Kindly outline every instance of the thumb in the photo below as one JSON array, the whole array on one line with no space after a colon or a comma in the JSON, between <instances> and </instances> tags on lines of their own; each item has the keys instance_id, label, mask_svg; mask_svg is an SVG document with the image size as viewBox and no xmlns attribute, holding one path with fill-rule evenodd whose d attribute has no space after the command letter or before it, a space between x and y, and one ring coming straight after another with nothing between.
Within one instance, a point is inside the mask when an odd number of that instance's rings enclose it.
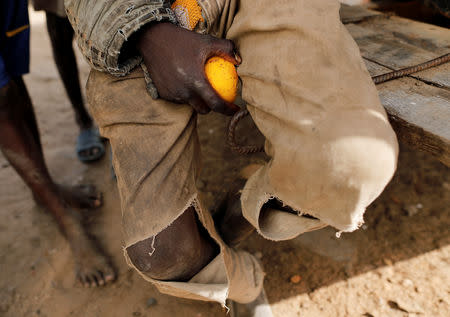
<instances>
[{"instance_id":1,"label":"thumb","mask_svg":"<svg viewBox=\"0 0 450 317\"><path fill-rule=\"evenodd\" d=\"M237 66L241 64L242 60L240 56L235 47L235 43L230 40L222 39L218 39L213 42L213 43L209 57L216 56L217 56L221 57Z\"/></svg>"}]
</instances>

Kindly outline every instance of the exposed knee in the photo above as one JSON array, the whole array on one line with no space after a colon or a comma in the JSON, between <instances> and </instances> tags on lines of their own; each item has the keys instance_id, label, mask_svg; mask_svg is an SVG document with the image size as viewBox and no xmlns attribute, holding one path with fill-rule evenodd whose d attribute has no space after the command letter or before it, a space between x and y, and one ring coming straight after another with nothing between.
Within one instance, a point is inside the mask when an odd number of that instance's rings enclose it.
<instances>
[{"instance_id":1,"label":"exposed knee","mask_svg":"<svg viewBox=\"0 0 450 317\"><path fill-rule=\"evenodd\" d=\"M189 208L167 228L153 237L148 238L132 245L126 249L128 255L132 263L137 269L151 278L159 280L175 280L180 281L189 279L201 270L205 265L209 263L218 252L217 247L210 237L208 237L203 233L203 229L197 220L195 212L193 208Z\"/></svg>"}]
</instances>

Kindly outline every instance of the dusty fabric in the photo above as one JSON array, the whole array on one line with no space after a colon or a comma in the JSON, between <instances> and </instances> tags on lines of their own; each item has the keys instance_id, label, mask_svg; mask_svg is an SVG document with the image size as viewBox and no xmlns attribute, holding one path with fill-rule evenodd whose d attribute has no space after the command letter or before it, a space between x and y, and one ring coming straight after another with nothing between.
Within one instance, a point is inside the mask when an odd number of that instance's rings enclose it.
<instances>
[{"instance_id":1,"label":"dusty fabric","mask_svg":"<svg viewBox=\"0 0 450 317\"><path fill-rule=\"evenodd\" d=\"M236 43L243 59L238 71L243 83L242 95L256 124L266 138L266 152L272 159L250 177L243 190L241 199L244 216L268 239L281 240L292 238L304 232L330 225L341 231L353 231L362 223L364 210L382 191L394 173L398 149L396 138L378 98L377 92L363 63L356 45L339 20L339 3L331 0L305 1L280 1L260 0L257 6L251 1L226 1L216 17L208 26L214 34L222 33ZM226 296L244 302L256 297L262 283L262 272L256 260L249 254L236 252L225 246L215 231L210 215L202 206L195 185L200 160L196 130L196 118L190 107L152 99L146 92L143 72L139 67L126 77L120 78L95 71L91 73L88 85L89 105L103 135L110 139L122 206L124 237L127 246L155 235L169 225L189 206L194 206L202 223L221 248L221 254L188 283L151 281L162 291L177 296L223 302ZM261 206L273 196L298 211L299 217L271 209L261 216ZM303 212L319 219L302 217Z\"/></svg>"},{"instance_id":2,"label":"dusty fabric","mask_svg":"<svg viewBox=\"0 0 450 317\"><path fill-rule=\"evenodd\" d=\"M123 47L130 36L146 24L154 22L165 21L176 23L176 18L170 7L170 0L124 0L102 1L80 0L65 0L66 12L73 28L74 28L78 45L83 55L92 68L119 76L125 75L142 61L135 50L123 51Z\"/></svg>"},{"instance_id":3,"label":"dusty fabric","mask_svg":"<svg viewBox=\"0 0 450 317\"><path fill-rule=\"evenodd\" d=\"M58 2L65 1L66 12L77 36L77 43L87 61L94 69L107 72L114 75L121 76L125 75L142 61L136 54L122 55L119 61L119 57L122 47L131 35L145 24L157 21L166 21L177 23L176 16L170 8L173 0L123 0L101 1L79 0L35 0L35 9L44 9L59 14L61 8ZM203 21L199 22L195 28L197 33L208 33L218 36L224 36L225 32L230 26L236 8L237 0L197 0L202 10ZM57 8L54 6L58 3Z\"/></svg>"},{"instance_id":4,"label":"dusty fabric","mask_svg":"<svg viewBox=\"0 0 450 317\"><path fill-rule=\"evenodd\" d=\"M226 246L216 232L209 212L203 208L195 186L195 182L200 161L200 154L196 126L196 115L190 106L174 104L160 99L154 101L147 93L145 87L144 74L141 68L136 68L132 73L122 79L96 71L91 72L87 87L88 102L90 109L100 128L101 134L109 139L112 148L114 169L116 173L121 203L125 248L137 242L156 235L168 226L190 206L194 206L200 220L203 225L220 247L221 251L217 258L199 273L188 283L154 281L143 274L144 278L154 283L160 291L176 296L194 299L214 300L224 304L227 297L243 302L254 300L262 288L263 273L256 259L246 252L232 250Z\"/></svg>"},{"instance_id":5,"label":"dusty fabric","mask_svg":"<svg viewBox=\"0 0 450 317\"><path fill-rule=\"evenodd\" d=\"M248 107L256 124L266 137L266 151L272 158L271 162L249 180L243 192L242 199L244 215L266 238L277 240L288 239L301 233L329 225L343 231L353 231L362 224L364 210L381 192L395 171L398 152L397 140L379 100L378 95L359 53L358 47L339 20L339 2L332 0L324 0L313 3L309 1L300 1L290 5L283 5L267 0L255 6L251 1L223 0L199 1L204 11L212 15L207 22L209 32L217 36L225 36L235 42L244 60L238 71L243 83L243 99L248 102ZM306 213L321 219L317 221L303 217L291 220L299 230L294 236L289 229L280 234L278 226L261 228L259 216L261 205L273 196L302 213ZM274 221L264 221L264 224L276 223L275 216L267 214ZM280 133L280 130L292 130L292 133ZM279 214L283 219L290 216ZM276 107L280 102L285 105Z\"/></svg>"},{"instance_id":6,"label":"dusty fabric","mask_svg":"<svg viewBox=\"0 0 450 317\"><path fill-rule=\"evenodd\" d=\"M32 0L33 6L36 11L43 10L47 12L53 13L61 17L65 17L66 15L64 5L64 0Z\"/></svg>"},{"instance_id":7,"label":"dusty fabric","mask_svg":"<svg viewBox=\"0 0 450 317\"><path fill-rule=\"evenodd\" d=\"M243 83L242 94L254 121L266 138L266 152L273 159L248 180L241 197L244 215L265 238L279 240L293 237L260 226L260 208L265 201L273 196L302 213L307 213L320 219L320 223L330 225L341 231L353 231L362 224L364 210L382 191L395 172L398 150L396 136L390 126L374 85L360 56L358 47L339 20L339 2L330 0L292 2L283 6L268 0L262 0L255 7L251 1L240 1L239 9L227 34L236 44L244 61L237 71ZM301 222L310 223L310 219L300 218Z\"/></svg>"}]
</instances>

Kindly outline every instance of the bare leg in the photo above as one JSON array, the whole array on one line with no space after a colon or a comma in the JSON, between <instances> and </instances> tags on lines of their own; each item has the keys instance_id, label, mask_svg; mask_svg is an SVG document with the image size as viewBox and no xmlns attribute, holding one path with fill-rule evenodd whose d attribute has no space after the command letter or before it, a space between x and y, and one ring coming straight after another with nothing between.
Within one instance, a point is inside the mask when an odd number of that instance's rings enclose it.
<instances>
[{"instance_id":1,"label":"bare leg","mask_svg":"<svg viewBox=\"0 0 450 317\"><path fill-rule=\"evenodd\" d=\"M163 280L187 281L197 273L215 257L219 252L219 248L212 239L207 234L197 218L194 208L190 207L167 228L154 237L150 237L127 248L127 252L131 260L137 269L154 279Z\"/></svg>"},{"instance_id":2,"label":"bare leg","mask_svg":"<svg viewBox=\"0 0 450 317\"><path fill-rule=\"evenodd\" d=\"M94 186L89 185L67 186L57 184L58 190L64 199L71 207L80 208L96 208L101 206L101 193L97 192ZM33 109L31 106L23 114L23 118L28 126L34 141L41 156L43 156L42 148L40 140L39 133ZM16 78L15 81L26 105L31 105L31 100L22 78ZM39 197L35 196L34 197L37 203L42 204Z\"/></svg>"},{"instance_id":3,"label":"bare leg","mask_svg":"<svg viewBox=\"0 0 450 317\"><path fill-rule=\"evenodd\" d=\"M63 18L51 13L46 12L47 28L51 42L54 59L59 73L64 85L65 89L70 100L75 113L77 123L81 129L86 129L92 127L93 122L86 109L82 97L79 79L79 75L75 56L72 44L74 33L70 23L67 18Z\"/></svg>"},{"instance_id":4,"label":"bare leg","mask_svg":"<svg viewBox=\"0 0 450 317\"><path fill-rule=\"evenodd\" d=\"M89 131L93 126L93 121L86 109L84 104L80 87L79 75L75 56L72 44L74 35L74 32L67 18L63 18L47 11L46 16L48 33L50 37L54 60L75 114L76 121L80 129L80 133L83 131ZM88 161L96 160L102 156L101 151L104 153L103 145L101 144L96 146L94 145L79 150L78 155L82 162L84 157ZM98 145L101 141L96 135L95 138Z\"/></svg>"},{"instance_id":5,"label":"bare leg","mask_svg":"<svg viewBox=\"0 0 450 317\"><path fill-rule=\"evenodd\" d=\"M59 187L52 181L44 161L40 144L37 126L30 100L24 84L20 79L14 79L0 89L0 148L7 159L30 188L33 193L53 216L63 234L67 239L71 247L76 264L77 278L86 286L102 285L114 279L115 275L106 258L98 252L93 243L88 237L83 229L76 213L69 207L60 194Z\"/></svg>"},{"instance_id":6,"label":"bare leg","mask_svg":"<svg viewBox=\"0 0 450 317\"><path fill-rule=\"evenodd\" d=\"M22 112L23 118L25 121L33 138L33 140L37 147L37 151L43 156L42 146L40 141L39 132L35 118L35 114L33 109L31 105L31 100L22 77L14 78L14 82L17 86L17 87L21 94L21 98L23 98L23 102L24 106L27 105L27 109Z\"/></svg>"}]
</instances>

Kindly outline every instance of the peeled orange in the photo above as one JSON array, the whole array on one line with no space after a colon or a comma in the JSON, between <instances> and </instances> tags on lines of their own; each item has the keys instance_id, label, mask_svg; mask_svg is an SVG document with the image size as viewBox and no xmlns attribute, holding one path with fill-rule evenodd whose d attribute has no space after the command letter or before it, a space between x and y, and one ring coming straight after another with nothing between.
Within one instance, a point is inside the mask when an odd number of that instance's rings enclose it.
<instances>
[{"instance_id":1,"label":"peeled orange","mask_svg":"<svg viewBox=\"0 0 450 317\"><path fill-rule=\"evenodd\" d=\"M236 69L234 64L218 56L215 56L208 59L205 65L205 70L206 76L211 85L221 98L229 102L234 102L237 92L238 81L238 77Z\"/></svg>"}]
</instances>

